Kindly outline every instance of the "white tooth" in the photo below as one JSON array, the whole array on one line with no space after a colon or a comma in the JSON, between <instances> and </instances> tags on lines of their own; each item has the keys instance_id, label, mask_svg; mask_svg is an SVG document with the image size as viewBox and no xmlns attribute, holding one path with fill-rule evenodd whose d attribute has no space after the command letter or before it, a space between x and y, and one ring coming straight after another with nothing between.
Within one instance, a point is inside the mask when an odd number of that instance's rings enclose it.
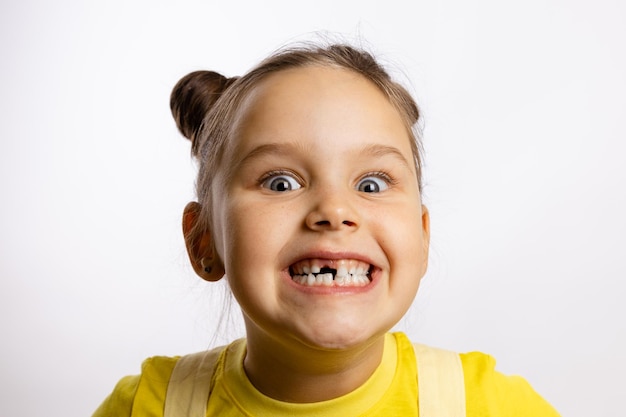
<instances>
[{"instance_id":1,"label":"white tooth","mask_svg":"<svg viewBox=\"0 0 626 417\"><path fill-rule=\"evenodd\" d=\"M307 276L305 275L301 275L299 276L299 280L298 282L303 285L306 285L307 280Z\"/></svg>"},{"instance_id":2,"label":"white tooth","mask_svg":"<svg viewBox=\"0 0 626 417\"><path fill-rule=\"evenodd\" d=\"M318 273L322 270L321 269L319 265L312 265L311 268L311 273L317 274Z\"/></svg>"},{"instance_id":3,"label":"white tooth","mask_svg":"<svg viewBox=\"0 0 626 417\"><path fill-rule=\"evenodd\" d=\"M342 286L344 285L345 277L339 277L339 276L335 278L335 282L338 286Z\"/></svg>"},{"instance_id":4,"label":"white tooth","mask_svg":"<svg viewBox=\"0 0 626 417\"><path fill-rule=\"evenodd\" d=\"M303 273L306 275L310 274L311 272L311 268L308 266L303 266L302 269Z\"/></svg>"},{"instance_id":5,"label":"white tooth","mask_svg":"<svg viewBox=\"0 0 626 417\"><path fill-rule=\"evenodd\" d=\"M345 283L346 285L351 284L354 280L352 275L347 275L345 278Z\"/></svg>"},{"instance_id":6,"label":"white tooth","mask_svg":"<svg viewBox=\"0 0 626 417\"><path fill-rule=\"evenodd\" d=\"M359 275L364 275L365 271L362 267L358 267L356 270L356 274Z\"/></svg>"},{"instance_id":7,"label":"white tooth","mask_svg":"<svg viewBox=\"0 0 626 417\"><path fill-rule=\"evenodd\" d=\"M307 277L307 282L306 280L307 285L312 286L315 284L316 279L315 275L311 274L310 273Z\"/></svg>"},{"instance_id":8,"label":"white tooth","mask_svg":"<svg viewBox=\"0 0 626 417\"><path fill-rule=\"evenodd\" d=\"M324 274L318 274L316 277L316 283L317 285L321 285L323 282L323 275L326 275Z\"/></svg>"},{"instance_id":9,"label":"white tooth","mask_svg":"<svg viewBox=\"0 0 626 417\"><path fill-rule=\"evenodd\" d=\"M363 276L360 276L360 283L364 285L366 285L369 281L365 275L361 275Z\"/></svg>"},{"instance_id":10,"label":"white tooth","mask_svg":"<svg viewBox=\"0 0 626 417\"><path fill-rule=\"evenodd\" d=\"M346 267L344 266L340 266L337 270L337 274L336 272L337 277L345 277L348 273L348 271Z\"/></svg>"},{"instance_id":11,"label":"white tooth","mask_svg":"<svg viewBox=\"0 0 626 417\"><path fill-rule=\"evenodd\" d=\"M333 283L333 277L331 273L326 273L328 274L323 274L323 284L327 286L331 286Z\"/></svg>"}]
</instances>

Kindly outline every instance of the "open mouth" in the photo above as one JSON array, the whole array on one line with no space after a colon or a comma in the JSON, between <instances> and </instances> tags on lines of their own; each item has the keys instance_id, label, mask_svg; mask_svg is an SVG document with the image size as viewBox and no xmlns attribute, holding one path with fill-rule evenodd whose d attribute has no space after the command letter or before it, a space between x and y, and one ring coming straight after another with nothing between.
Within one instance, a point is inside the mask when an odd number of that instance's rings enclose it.
<instances>
[{"instance_id":1,"label":"open mouth","mask_svg":"<svg viewBox=\"0 0 626 417\"><path fill-rule=\"evenodd\" d=\"M335 286L344 287L350 286L355 287L360 287L368 285L371 281L371 274L373 266L364 262L352 259L331 260L317 259L308 259L296 263L289 267L289 272L293 281L301 285L308 286L324 286L331 287Z\"/></svg>"}]
</instances>

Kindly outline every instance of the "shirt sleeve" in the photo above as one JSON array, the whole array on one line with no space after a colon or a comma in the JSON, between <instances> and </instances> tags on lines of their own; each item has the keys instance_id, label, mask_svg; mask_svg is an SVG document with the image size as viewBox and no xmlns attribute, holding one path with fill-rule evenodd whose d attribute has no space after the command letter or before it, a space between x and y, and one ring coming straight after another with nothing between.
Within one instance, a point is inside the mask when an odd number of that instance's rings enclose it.
<instances>
[{"instance_id":1,"label":"shirt sleeve","mask_svg":"<svg viewBox=\"0 0 626 417\"><path fill-rule=\"evenodd\" d=\"M168 382L178 357L153 357L145 360L142 365L142 371L140 375L128 376L121 379L110 394L91 417L131 417L135 416L148 417L162 417Z\"/></svg>"},{"instance_id":2,"label":"shirt sleeve","mask_svg":"<svg viewBox=\"0 0 626 417\"><path fill-rule=\"evenodd\" d=\"M118 382L113 391L103 402L98 408L92 416L93 417L131 417L132 407L137 389L139 385L140 378L139 374L134 376L128 376L123 378Z\"/></svg>"},{"instance_id":3,"label":"shirt sleeve","mask_svg":"<svg viewBox=\"0 0 626 417\"><path fill-rule=\"evenodd\" d=\"M495 370L495 361L493 357L482 353L474 352L460 355L463 366L466 391L467 416L499 416L524 417L528 416L539 417L560 417L559 413L544 399L534 390L526 380L518 376L507 376Z\"/></svg>"}]
</instances>

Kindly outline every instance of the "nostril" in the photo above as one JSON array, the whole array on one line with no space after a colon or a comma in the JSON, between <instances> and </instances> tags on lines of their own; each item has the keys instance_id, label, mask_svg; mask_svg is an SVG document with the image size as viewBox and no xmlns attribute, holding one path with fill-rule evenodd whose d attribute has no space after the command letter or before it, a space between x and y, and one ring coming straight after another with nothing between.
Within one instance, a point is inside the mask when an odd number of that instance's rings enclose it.
<instances>
[{"instance_id":1,"label":"nostril","mask_svg":"<svg viewBox=\"0 0 626 417\"><path fill-rule=\"evenodd\" d=\"M330 225L330 221L324 220L323 221L319 221L315 223L316 225L321 226L328 226Z\"/></svg>"},{"instance_id":2,"label":"nostril","mask_svg":"<svg viewBox=\"0 0 626 417\"><path fill-rule=\"evenodd\" d=\"M320 226L331 226L331 222L327 220L322 220L324 221L319 221L315 223L315 225ZM356 223L348 220L345 220L340 223L343 225L345 225L351 227L356 225Z\"/></svg>"}]
</instances>

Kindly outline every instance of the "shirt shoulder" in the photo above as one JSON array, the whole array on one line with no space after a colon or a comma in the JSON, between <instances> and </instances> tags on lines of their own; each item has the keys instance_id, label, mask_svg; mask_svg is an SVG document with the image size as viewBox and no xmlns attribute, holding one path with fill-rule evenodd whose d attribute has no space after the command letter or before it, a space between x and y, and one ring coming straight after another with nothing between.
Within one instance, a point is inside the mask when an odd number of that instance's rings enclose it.
<instances>
[{"instance_id":1,"label":"shirt shoulder","mask_svg":"<svg viewBox=\"0 0 626 417\"><path fill-rule=\"evenodd\" d=\"M461 361L463 366L464 378L466 393L467 416L496 416L503 415L510 416L559 417L558 412L544 399L537 393L525 379L519 376L508 376L495 370L496 362L492 356L478 352L460 354Z\"/></svg>"},{"instance_id":2,"label":"shirt shoulder","mask_svg":"<svg viewBox=\"0 0 626 417\"><path fill-rule=\"evenodd\" d=\"M112 392L103 402L91 417L131 417L131 415L146 417L162 417L165 398L168 383L174 367L179 357L154 356L143 361L141 368L141 374L123 377L116 385Z\"/></svg>"}]
</instances>

